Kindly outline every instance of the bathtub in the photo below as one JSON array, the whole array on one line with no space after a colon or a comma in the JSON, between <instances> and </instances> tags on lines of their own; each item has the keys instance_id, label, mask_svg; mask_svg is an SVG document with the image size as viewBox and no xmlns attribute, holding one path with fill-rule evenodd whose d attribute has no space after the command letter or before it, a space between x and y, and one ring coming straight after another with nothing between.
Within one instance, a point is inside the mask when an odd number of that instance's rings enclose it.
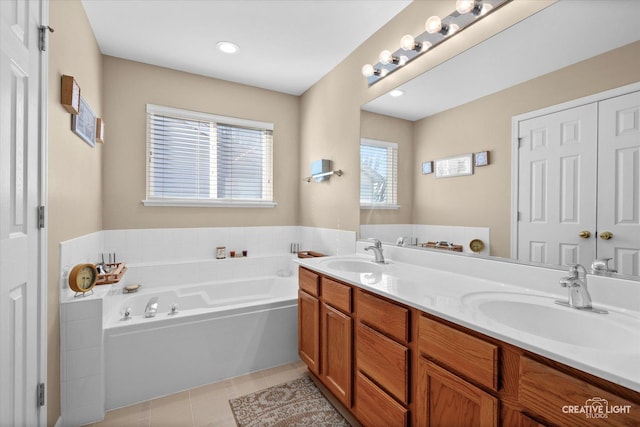
<instances>
[{"instance_id":1,"label":"bathtub","mask_svg":"<svg viewBox=\"0 0 640 427\"><path fill-rule=\"evenodd\" d=\"M105 409L110 410L174 393L191 388L298 360L297 351L297 281L295 277L270 276L168 287L147 288L143 286L137 293L113 295L106 298L104 312ZM153 297L158 297L158 309L156 317L144 318L145 305ZM124 320L122 314L126 308L130 309L131 318ZM178 304L177 313L169 315L172 304Z\"/></svg>"}]
</instances>

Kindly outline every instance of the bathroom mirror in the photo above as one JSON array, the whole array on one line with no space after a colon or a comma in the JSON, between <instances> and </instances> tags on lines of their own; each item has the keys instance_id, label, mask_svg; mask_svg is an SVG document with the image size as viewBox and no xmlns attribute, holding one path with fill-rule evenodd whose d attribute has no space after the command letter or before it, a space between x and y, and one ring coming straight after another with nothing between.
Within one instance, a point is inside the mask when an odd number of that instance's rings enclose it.
<instances>
[{"instance_id":1,"label":"bathroom mirror","mask_svg":"<svg viewBox=\"0 0 640 427\"><path fill-rule=\"evenodd\" d=\"M361 137L398 143L398 209L361 209L361 238L376 238L392 244L417 226L435 226L427 240L446 240L463 245L469 253L469 242L486 230L489 249L481 251L481 255L511 258L511 195L512 117L637 82L637 60L640 49L636 20L640 13L640 4L621 0L606 2L560 0L517 24L399 87L404 94L398 98L386 94L362 106L361 117ZM422 162L484 151L489 151L489 165L474 168L474 175L450 178L437 178L432 174L423 174ZM600 31L598 22L616 22L613 31Z\"/></svg>"}]
</instances>

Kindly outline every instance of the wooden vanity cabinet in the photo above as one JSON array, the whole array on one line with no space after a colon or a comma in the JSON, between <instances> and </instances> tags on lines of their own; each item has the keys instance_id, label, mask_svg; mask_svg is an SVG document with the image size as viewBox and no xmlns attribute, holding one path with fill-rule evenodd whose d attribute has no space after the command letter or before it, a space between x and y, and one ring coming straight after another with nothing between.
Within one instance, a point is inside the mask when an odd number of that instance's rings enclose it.
<instances>
[{"instance_id":1,"label":"wooden vanity cabinet","mask_svg":"<svg viewBox=\"0 0 640 427\"><path fill-rule=\"evenodd\" d=\"M299 271L298 344L299 354L310 370L343 405L366 427L422 426L497 426L520 427L603 425L624 426L640 426L640 393L461 326L301 267ZM566 406L583 407L595 399L617 411L604 418L588 418L584 413L570 413Z\"/></svg>"},{"instance_id":2,"label":"wooden vanity cabinet","mask_svg":"<svg viewBox=\"0 0 640 427\"><path fill-rule=\"evenodd\" d=\"M351 408L352 398L352 342L353 321L351 317L352 297L351 299L352 287L324 277L321 278L321 296L322 302L320 310L321 316L321 350L322 370L321 377L325 385L347 408Z\"/></svg>"},{"instance_id":3,"label":"wooden vanity cabinet","mask_svg":"<svg viewBox=\"0 0 640 427\"><path fill-rule=\"evenodd\" d=\"M403 306L358 289L356 295L356 312L355 362L356 366L355 401L354 405L356 417L366 425L375 426L405 426L409 425L410 385L410 310Z\"/></svg>"},{"instance_id":4,"label":"wooden vanity cabinet","mask_svg":"<svg viewBox=\"0 0 640 427\"><path fill-rule=\"evenodd\" d=\"M300 268L299 273L298 308L298 353L301 359L308 367L310 371L317 375L320 375L320 310L319 292L320 276L308 270Z\"/></svg>"},{"instance_id":5,"label":"wooden vanity cabinet","mask_svg":"<svg viewBox=\"0 0 640 427\"><path fill-rule=\"evenodd\" d=\"M498 391L498 367L499 347L423 315L418 319L418 349L419 353L417 375L416 419L419 426L459 426L474 425L486 427L499 425L499 401L497 397L477 386L474 383L494 391Z\"/></svg>"},{"instance_id":6,"label":"wooden vanity cabinet","mask_svg":"<svg viewBox=\"0 0 640 427\"><path fill-rule=\"evenodd\" d=\"M352 363L353 331L351 286L336 281L319 275L300 267L299 272L298 323L298 349L300 358L306 363L310 371L316 375L333 395L341 401L347 408L351 408L352 398L352 382L353 368Z\"/></svg>"}]
</instances>

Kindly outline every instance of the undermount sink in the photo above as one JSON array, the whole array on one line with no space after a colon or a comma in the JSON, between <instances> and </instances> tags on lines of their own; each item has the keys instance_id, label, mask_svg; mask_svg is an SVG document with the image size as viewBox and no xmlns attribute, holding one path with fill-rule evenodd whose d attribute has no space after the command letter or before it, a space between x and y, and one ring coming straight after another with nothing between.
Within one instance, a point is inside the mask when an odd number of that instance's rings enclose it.
<instances>
[{"instance_id":1,"label":"undermount sink","mask_svg":"<svg viewBox=\"0 0 640 427\"><path fill-rule=\"evenodd\" d=\"M463 304L477 311L481 315L510 328L561 343L588 348L607 349L628 353L640 353L640 320L625 314L614 312L603 314L588 312L555 304L553 298L527 294L499 292L480 292L466 295L462 300Z\"/></svg>"},{"instance_id":2,"label":"undermount sink","mask_svg":"<svg viewBox=\"0 0 640 427\"><path fill-rule=\"evenodd\" d=\"M372 261L363 259L329 259L321 262L325 267L339 271L355 273L377 273L382 272L382 265L376 263Z\"/></svg>"}]
</instances>

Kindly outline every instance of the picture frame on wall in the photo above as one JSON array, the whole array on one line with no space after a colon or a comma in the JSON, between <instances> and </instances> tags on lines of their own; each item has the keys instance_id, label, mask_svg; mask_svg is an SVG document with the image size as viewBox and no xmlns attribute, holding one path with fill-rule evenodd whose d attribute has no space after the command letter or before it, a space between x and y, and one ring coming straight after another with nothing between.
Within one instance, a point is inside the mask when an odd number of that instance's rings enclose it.
<instances>
[{"instance_id":1,"label":"picture frame on wall","mask_svg":"<svg viewBox=\"0 0 640 427\"><path fill-rule=\"evenodd\" d=\"M431 161L427 161L422 163L422 174L429 174L433 173L433 162Z\"/></svg>"},{"instance_id":2,"label":"picture frame on wall","mask_svg":"<svg viewBox=\"0 0 640 427\"><path fill-rule=\"evenodd\" d=\"M96 118L95 114L89 105L83 97L80 97L80 105L79 114L71 116L71 130L88 144L92 147L95 147L96 131Z\"/></svg>"}]
</instances>

